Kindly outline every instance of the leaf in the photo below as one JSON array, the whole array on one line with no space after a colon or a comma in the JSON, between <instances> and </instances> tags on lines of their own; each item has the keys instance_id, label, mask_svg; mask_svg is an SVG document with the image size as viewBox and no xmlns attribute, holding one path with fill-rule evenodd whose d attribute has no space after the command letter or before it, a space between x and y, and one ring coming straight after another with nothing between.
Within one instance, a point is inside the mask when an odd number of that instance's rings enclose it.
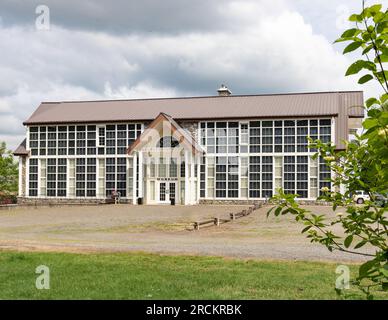
<instances>
[{"instance_id":1,"label":"leaf","mask_svg":"<svg viewBox=\"0 0 388 320\"><path fill-rule=\"evenodd\" d=\"M307 227L303 229L301 233L305 233L306 232L310 229L311 229L312 226L307 226Z\"/></svg>"},{"instance_id":2,"label":"leaf","mask_svg":"<svg viewBox=\"0 0 388 320\"><path fill-rule=\"evenodd\" d=\"M365 103L368 108L376 104L379 104L379 100L378 100L375 98L371 98L367 100L366 103Z\"/></svg>"},{"instance_id":3,"label":"leaf","mask_svg":"<svg viewBox=\"0 0 388 320\"><path fill-rule=\"evenodd\" d=\"M369 118L367 119L363 122L363 126L365 129L369 129L374 127L378 125L378 121L377 119L373 119Z\"/></svg>"},{"instance_id":4,"label":"leaf","mask_svg":"<svg viewBox=\"0 0 388 320\"><path fill-rule=\"evenodd\" d=\"M345 247L348 248L349 248L353 240L353 235L349 235L348 238L347 236L344 242Z\"/></svg>"},{"instance_id":5,"label":"leaf","mask_svg":"<svg viewBox=\"0 0 388 320\"><path fill-rule=\"evenodd\" d=\"M362 277L366 276L369 271L375 266L376 262L375 260L370 260L361 265L359 269L359 276Z\"/></svg>"},{"instance_id":6,"label":"leaf","mask_svg":"<svg viewBox=\"0 0 388 320\"><path fill-rule=\"evenodd\" d=\"M374 5L368 8L368 10L372 15L373 16L379 12L380 12L382 8L382 4L378 4Z\"/></svg>"},{"instance_id":7,"label":"leaf","mask_svg":"<svg viewBox=\"0 0 388 320\"><path fill-rule=\"evenodd\" d=\"M374 63L367 61L362 60L358 60L349 67L346 73L346 77L347 76L359 73L362 69L367 69L371 71L375 71L376 69L376 67Z\"/></svg>"},{"instance_id":8,"label":"leaf","mask_svg":"<svg viewBox=\"0 0 388 320\"><path fill-rule=\"evenodd\" d=\"M353 14L349 17L349 21L354 22L362 22L362 15L358 14Z\"/></svg>"},{"instance_id":9,"label":"leaf","mask_svg":"<svg viewBox=\"0 0 388 320\"><path fill-rule=\"evenodd\" d=\"M363 43L359 41L355 41L351 43L344 49L343 54L346 54L350 52L354 51L360 47Z\"/></svg>"},{"instance_id":10,"label":"leaf","mask_svg":"<svg viewBox=\"0 0 388 320\"><path fill-rule=\"evenodd\" d=\"M360 30L356 28L351 28L353 29L349 29L342 33L341 38L350 38L355 36L359 34L360 32L361 34L361 30Z\"/></svg>"},{"instance_id":11,"label":"leaf","mask_svg":"<svg viewBox=\"0 0 388 320\"><path fill-rule=\"evenodd\" d=\"M365 75L359 79L358 83L361 84L363 84L369 81L374 79L372 75L368 74L366 75Z\"/></svg>"},{"instance_id":12,"label":"leaf","mask_svg":"<svg viewBox=\"0 0 388 320\"><path fill-rule=\"evenodd\" d=\"M364 240L360 242L353 248L358 249L364 246L364 245L368 242Z\"/></svg>"}]
</instances>

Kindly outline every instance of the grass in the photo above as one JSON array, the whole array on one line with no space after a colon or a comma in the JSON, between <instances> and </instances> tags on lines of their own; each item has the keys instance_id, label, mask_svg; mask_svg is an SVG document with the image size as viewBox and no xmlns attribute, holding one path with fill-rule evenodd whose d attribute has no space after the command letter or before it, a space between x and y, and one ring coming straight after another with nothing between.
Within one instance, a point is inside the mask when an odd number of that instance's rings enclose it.
<instances>
[{"instance_id":1,"label":"grass","mask_svg":"<svg viewBox=\"0 0 388 320\"><path fill-rule=\"evenodd\" d=\"M334 288L336 276L334 264L309 262L285 262L227 259L218 257L172 256L139 253L99 254L49 253L31 252L27 253L0 251L0 299L337 299ZM35 270L38 265L47 265L50 269L50 290L39 290L35 288L36 277ZM349 297L355 299L364 298L355 288ZM356 271L356 266L351 266L352 274Z\"/></svg>"}]
</instances>

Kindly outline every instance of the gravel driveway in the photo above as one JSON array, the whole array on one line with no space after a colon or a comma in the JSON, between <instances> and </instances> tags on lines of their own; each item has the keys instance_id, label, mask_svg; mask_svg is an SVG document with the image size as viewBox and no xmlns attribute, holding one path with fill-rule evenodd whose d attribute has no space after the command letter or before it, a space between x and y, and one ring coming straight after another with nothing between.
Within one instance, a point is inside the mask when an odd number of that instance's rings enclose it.
<instances>
[{"instance_id":1,"label":"gravel driveway","mask_svg":"<svg viewBox=\"0 0 388 320\"><path fill-rule=\"evenodd\" d=\"M141 206L119 205L102 205L100 206L86 206L16 209L0 212L0 249L37 250L81 252L108 251L142 251L158 253L206 255L247 258L286 260L312 260L346 262L362 261L362 257L337 252L331 253L319 245L310 243L300 232L303 226L293 221L292 217L266 217L267 208L261 208L248 217L217 227L206 228L199 231L188 231L191 222L212 217L227 217L229 212L238 212L248 206ZM317 213L326 214L330 217L334 216L329 207L307 207Z\"/></svg>"}]
</instances>

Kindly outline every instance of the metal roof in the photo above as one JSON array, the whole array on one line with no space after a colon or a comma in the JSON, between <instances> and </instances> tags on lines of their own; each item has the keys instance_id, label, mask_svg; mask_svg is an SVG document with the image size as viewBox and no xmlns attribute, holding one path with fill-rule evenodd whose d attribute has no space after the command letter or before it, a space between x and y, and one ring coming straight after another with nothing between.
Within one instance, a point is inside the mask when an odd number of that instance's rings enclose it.
<instances>
[{"instance_id":1,"label":"metal roof","mask_svg":"<svg viewBox=\"0 0 388 320\"><path fill-rule=\"evenodd\" d=\"M207 97L170 98L148 99L118 100L93 101L43 102L24 124L29 125L37 124L74 123L111 122L149 120L153 120L162 112L167 114L176 120L215 119L252 118L302 117L323 116L335 116L344 113L351 117L364 117L363 102L363 93L359 91L336 92L299 93L281 94L252 95L211 96Z\"/></svg>"},{"instance_id":2,"label":"metal roof","mask_svg":"<svg viewBox=\"0 0 388 320\"><path fill-rule=\"evenodd\" d=\"M15 156L26 156L30 153L26 150L26 140L25 138L22 142L16 149L13 153Z\"/></svg>"}]
</instances>

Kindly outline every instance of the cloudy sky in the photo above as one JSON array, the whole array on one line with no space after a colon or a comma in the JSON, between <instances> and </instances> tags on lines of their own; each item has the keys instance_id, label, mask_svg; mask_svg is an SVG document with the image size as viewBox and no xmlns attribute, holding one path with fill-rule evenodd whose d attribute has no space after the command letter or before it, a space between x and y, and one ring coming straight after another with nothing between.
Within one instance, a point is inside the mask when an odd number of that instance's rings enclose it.
<instances>
[{"instance_id":1,"label":"cloudy sky","mask_svg":"<svg viewBox=\"0 0 388 320\"><path fill-rule=\"evenodd\" d=\"M24 130L22 124L42 101L189 96L214 95L220 84L225 83L236 94L295 92L338 90L361 90L355 78L344 78L345 70L355 56L344 57L341 53L344 46L331 44L348 26L345 18L354 12L360 11L361 0L143 0L86 0L82 1L38 0L0 0L0 140L5 140L10 148L15 148L23 138ZM49 30L42 30L41 25L36 26L36 19L41 22L35 8L43 3L50 9L50 21ZM367 97L379 92L377 86L363 87Z\"/></svg>"}]
</instances>

